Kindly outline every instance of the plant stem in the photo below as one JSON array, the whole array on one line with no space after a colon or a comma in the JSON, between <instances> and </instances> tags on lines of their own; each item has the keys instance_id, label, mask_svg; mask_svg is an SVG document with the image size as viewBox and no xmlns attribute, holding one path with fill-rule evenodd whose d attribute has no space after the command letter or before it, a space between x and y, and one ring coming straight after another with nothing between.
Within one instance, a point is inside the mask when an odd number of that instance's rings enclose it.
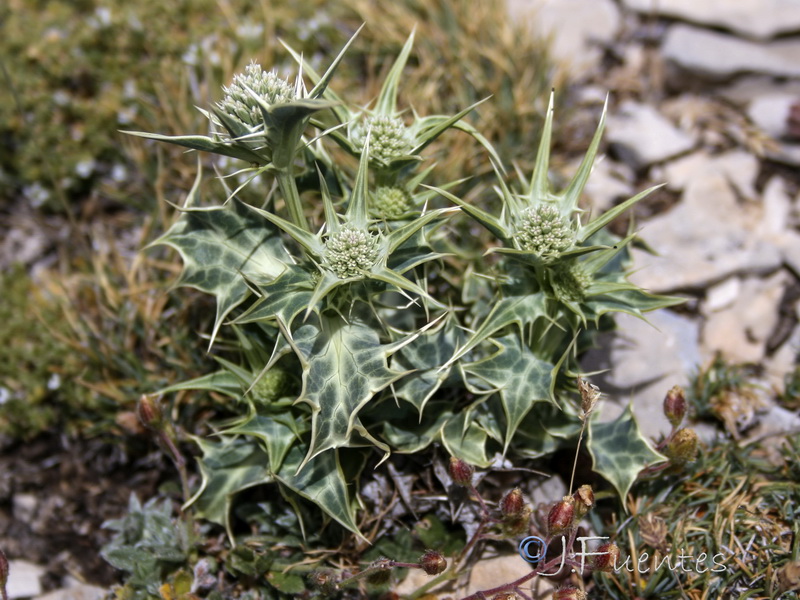
<instances>
[{"instance_id":1,"label":"plant stem","mask_svg":"<svg viewBox=\"0 0 800 600\"><path fill-rule=\"evenodd\" d=\"M310 231L310 226L304 215L298 189L296 183L291 166L279 170L276 177L288 211L291 222L305 231Z\"/></svg>"}]
</instances>

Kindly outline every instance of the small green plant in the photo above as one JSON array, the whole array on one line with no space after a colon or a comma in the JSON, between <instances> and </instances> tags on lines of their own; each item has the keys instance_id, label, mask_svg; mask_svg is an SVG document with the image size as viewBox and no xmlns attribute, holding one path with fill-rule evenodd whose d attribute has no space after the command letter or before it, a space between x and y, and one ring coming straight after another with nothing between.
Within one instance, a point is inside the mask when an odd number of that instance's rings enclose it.
<instances>
[{"instance_id":1,"label":"small green plant","mask_svg":"<svg viewBox=\"0 0 800 600\"><path fill-rule=\"evenodd\" d=\"M411 114L399 105L404 68L412 50L413 34L402 48L372 105L355 109L336 90L335 73L355 35L321 75L297 57L302 73L291 83L253 63L225 89L222 99L203 112L212 127L209 135L169 136L137 132L133 134L243 161L238 189L224 188L224 201L203 203L200 172L174 225L153 244L176 248L184 262L178 283L214 295L217 307L208 342L225 352L216 357L220 370L160 391L202 390L230 398L228 419L211 424L216 435L191 437L200 450L200 482L184 506L192 515L224 526L233 541L244 519L252 530L276 531L262 516L290 505L308 545L313 538L340 545L343 529L353 534L346 545L370 541L359 478L394 455L424 456L439 447L466 463L485 469L497 461L539 457L586 433L596 471L608 479L623 499L644 466L665 460L642 436L629 409L614 422L598 424L584 401L575 401L576 356L607 316L620 311L635 315L680 302L677 298L650 295L626 280L626 251L635 234L617 239L604 227L648 194L648 190L591 219L578 204L601 142L603 116L581 166L563 191L551 190L548 178L554 103L548 108L533 173L519 186L508 178L496 150L465 118L482 100L451 115ZM470 202L450 191L462 181L439 181L424 152L445 134L471 136L481 144L494 171L501 209L493 212L490 198ZM483 253L459 237L455 221L465 216L493 238ZM500 526L509 532L525 526L517 496L510 496ZM265 178L271 191L261 202L247 203L239 198L240 188ZM250 512L241 510L244 498L265 485L279 491ZM492 518L484 505L481 520L487 528Z\"/></svg>"}]
</instances>

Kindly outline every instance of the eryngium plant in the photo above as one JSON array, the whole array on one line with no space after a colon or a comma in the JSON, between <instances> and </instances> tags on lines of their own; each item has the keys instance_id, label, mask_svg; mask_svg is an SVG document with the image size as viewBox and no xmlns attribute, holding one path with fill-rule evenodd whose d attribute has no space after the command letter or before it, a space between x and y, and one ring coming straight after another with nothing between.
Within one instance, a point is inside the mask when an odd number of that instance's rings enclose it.
<instances>
[{"instance_id":1,"label":"eryngium plant","mask_svg":"<svg viewBox=\"0 0 800 600\"><path fill-rule=\"evenodd\" d=\"M480 134L460 120L473 106L453 115L413 115L398 109L397 96L413 38L408 39L373 106L352 107L334 91L334 72L345 50L320 77L297 57L301 72L293 86L254 63L223 90L223 99L207 112L212 134L176 137L136 134L246 161L240 175L275 179L274 191L258 206L243 203L234 192L219 204L200 204L200 175L174 225L156 243L175 247L185 263L178 283L216 296L217 312L210 342L224 335L225 349L238 348L240 360L219 357L220 371L161 391L195 389L215 391L238 401L232 409L238 416L216 427L216 436L200 439L202 483L189 501L198 516L230 527L231 505L238 491L260 484L275 484L293 507L303 497L358 536L358 473L369 460L376 464L394 453L418 453L436 445L476 466L487 466L501 454L511 459L546 454L580 431L580 407L567 382L575 368L575 349L599 327L602 316L619 311L635 315L677 303L677 299L651 295L625 280L626 249L635 236L618 239L603 227L648 193L644 192L592 220L584 218L579 202L600 144L602 120L584 160L568 187L559 193L550 189L547 176L553 113L549 107L533 175L519 192L507 181L499 157ZM438 182L422 151L449 128L479 139L496 171L501 208L497 215L448 193L455 182ZM611 424L588 423L589 445L596 467L624 496L642 467L664 459L644 441L629 410ZM472 218L497 239L483 257L460 247L449 220ZM307 93L302 72L315 83Z\"/></svg>"}]
</instances>

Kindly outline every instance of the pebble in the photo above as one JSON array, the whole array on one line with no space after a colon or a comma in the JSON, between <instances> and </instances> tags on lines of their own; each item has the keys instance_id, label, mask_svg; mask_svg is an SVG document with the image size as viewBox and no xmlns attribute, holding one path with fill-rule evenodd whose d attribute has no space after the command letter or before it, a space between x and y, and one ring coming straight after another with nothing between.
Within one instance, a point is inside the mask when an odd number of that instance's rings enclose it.
<instances>
[{"instance_id":1,"label":"pebble","mask_svg":"<svg viewBox=\"0 0 800 600\"><path fill-rule=\"evenodd\" d=\"M676 127L652 106L631 101L626 101L621 104L616 112L607 118L606 138L609 143L616 146L622 161L638 168L663 161L691 150L694 145L693 138Z\"/></svg>"},{"instance_id":2,"label":"pebble","mask_svg":"<svg viewBox=\"0 0 800 600\"><path fill-rule=\"evenodd\" d=\"M703 76L723 80L740 73L753 72L784 77L800 77L800 40L789 40L766 43L752 41L721 33L683 24L677 24L668 29L661 49L665 59L672 62L685 69Z\"/></svg>"},{"instance_id":3,"label":"pebble","mask_svg":"<svg viewBox=\"0 0 800 600\"><path fill-rule=\"evenodd\" d=\"M75 582L72 585L46 593L37 597L36 600L101 600L106 597L107 591L99 587Z\"/></svg>"},{"instance_id":4,"label":"pebble","mask_svg":"<svg viewBox=\"0 0 800 600\"><path fill-rule=\"evenodd\" d=\"M40 579L46 572L45 568L23 560L9 560L9 571L6 589L9 600L14 600L20 598L32 598L38 596L42 593L42 588Z\"/></svg>"},{"instance_id":5,"label":"pebble","mask_svg":"<svg viewBox=\"0 0 800 600\"><path fill-rule=\"evenodd\" d=\"M507 8L512 19L526 22L534 34L553 41L549 51L570 78L577 78L592 71L598 65L602 55L602 46L609 43L615 38L621 27L621 16L618 8L613 0L507 0Z\"/></svg>"},{"instance_id":6,"label":"pebble","mask_svg":"<svg viewBox=\"0 0 800 600\"><path fill-rule=\"evenodd\" d=\"M782 33L800 31L800 3L794 0L696 0L623 0L623 4L628 8L641 12L645 16L657 14L717 28L725 28L748 37L767 39Z\"/></svg>"}]
</instances>

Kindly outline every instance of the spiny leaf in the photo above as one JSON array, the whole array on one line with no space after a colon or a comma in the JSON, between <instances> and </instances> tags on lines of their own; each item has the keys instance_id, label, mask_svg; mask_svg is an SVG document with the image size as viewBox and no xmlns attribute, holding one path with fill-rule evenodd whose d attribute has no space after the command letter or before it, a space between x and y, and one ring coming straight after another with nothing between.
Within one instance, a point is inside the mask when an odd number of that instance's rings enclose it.
<instances>
[{"instance_id":1,"label":"spiny leaf","mask_svg":"<svg viewBox=\"0 0 800 600\"><path fill-rule=\"evenodd\" d=\"M551 397L550 391L552 380L553 365L537 358L521 341L517 332L494 340L500 349L494 354L484 359L463 366L465 373L478 377L499 393L506 418L506 430L504 438L504 452L506 451L520 424L536 402L555 401Z\"/></svg>"},{"instance_id":2,"label":"spiny leaf","mask_svg":"<svg viewBox=\"0 0 800 600\"><path fill-rule=\"evenodd\" d=\"M306 463L326 450L353 445L352 439L354 431L388 453L388 447L373 438L361 424L358 413L375 395L404 374L388 369L388 357L392 350L382 345L374 328L357 319L348 322L338 316L323 315L316 324L310 322L300 327L291 338L303 365L303 391L297 401L307 403L312 409L312 436L306 459L298 466L301 470Z\"/></svg>"},{"instance_id":3,"label":"spiny leaf","mask_svg":"<svg viewBox=\"0 0 800 600\"><path fill-rule=\"evenodd\" d=\"M214 442L194 437L204 456L198 460L201 474L201 486L186 505L194 507L196 516L224 526L231 540L233 539L230 521L230 510L234 494L253 486L273 481L268 468L269 461L266 453L255 442L246 442L239 438L226 438L219 442Z\"/></svg>"},{"instance_id":4,"label":"spiny leaf","mask_svg":"<svg viewBox=\"0 0 800 600\"><path fill-rule=\"evenodd\" d=\"M296 445L289 453L277 477L280 482L297 494L313 502L344 527L366 541L357 526L353 506L349 498L346 481L339 460L337 451L325 452L309 460L303 458L303 450Z\"/></svg>"},{"instance_id":5,"label":"spiny leaf","mask_svg":"<svg viewBox=\"0 0 800 600\"><path fill-rule=\"evenodd\" d=\"M176 249L180 254L184 263L183 270L176 284L195 288L215 296L217 300L217 310L210 345L212 345L221 324L230 311L243 302L251 293L245 278L258 282L267 282L280 275L291 261L275 228L260 219L237 200L234 199L223 206L207 210L193 210L184 212L175 224L160 238L153 243L167 245Z\"/></svg>"},{"instance_id":6,"label":"spiny leaf","mask_svg":"<svg viewBox=\"0 0 800 600\"><path fill-rule=\"evenodd\" d=\"M406 400L416 407L421 422L425 405L444 382L451 378L451 369L438 369L464 341L463 331L457 327L454 319L447 319L438 327L419 337L395 354L392 365L414 373L404 378L394 387L397 396Z\"/></svg>"},{"instance_id":7,"label":"spiny leaf","mask_svg":"<svg viewBox=\"0 0 800 600\"><path fill-rule=\"evenodd\" d=\"M546 316L546 298L542 292L528 294L514 295L499 300L486 318L472 335L464 346L459 349L443 367L448 367L501 329L512 324L517 324L520 328Z\"/></svg>"},{"instance_id":8,"label":"spiny leaf","mask_svg":"<svg viewBox=\"0 0 800 600\"><path fill-rule=\"evenodd\" d=\"M620 496L624 500L641 470L647 466L668 460L664 456L654 450L642 434L633 414L632 407L629 403L624 412L614 421L600 424L595 418L591 420L588 427L589 435L587 447L592 457L595 471L609 481L615 488Z\"/></svg>"},{"instance_id":9,"label":"spiny leaf","mask_svg":"<svg viewBox=\"0 0 800 600\"><path fill-rule=\"evenodd\" d=\"M290 415L273 416L253 414L245 421L222 432L222 434L235 435L233 434L249 435L261 441L269 457L269 470L274 473L279 471L289 450L305 428L297 424Z\"/></svg>"}]
</instances>

